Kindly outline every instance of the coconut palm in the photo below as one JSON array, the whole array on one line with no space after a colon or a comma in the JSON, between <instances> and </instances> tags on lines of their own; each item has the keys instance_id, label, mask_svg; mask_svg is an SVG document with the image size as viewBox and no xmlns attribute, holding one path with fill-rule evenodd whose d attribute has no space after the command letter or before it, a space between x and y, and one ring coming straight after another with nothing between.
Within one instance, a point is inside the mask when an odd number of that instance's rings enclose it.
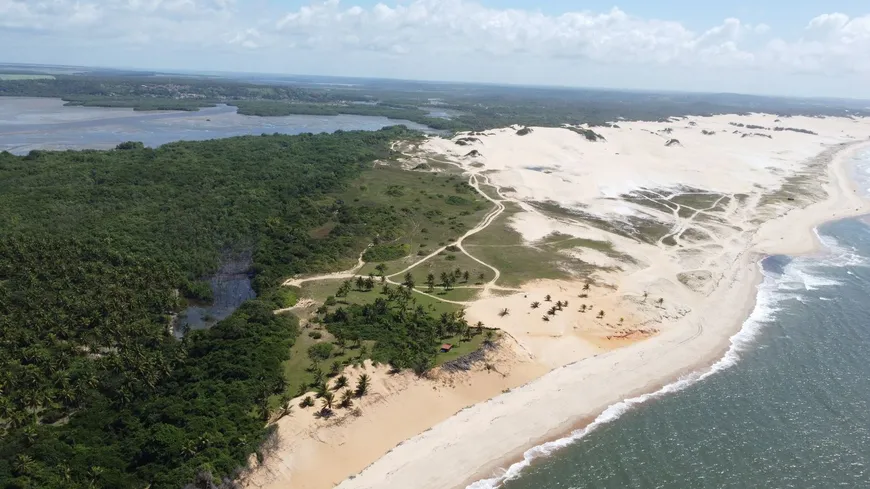
<instances>
[{"instance_id":1,"label":"coconut palm","mask_svg":"<svg viewBox=\"0 0 870 489\"><path fill-rule=\"evenodd\" d=\"M343 408L350 408L353 404L353 398L354 394L348 389L343 392L341 399L340 406Z\"/></svg>"},{"instance_id":2,"label":"coconut palm","mask_svg":"<svg viewBox=\"0 0 870 489\"><path fill-rule=\"evenodd\" d=\"M357 397L361 397L365 395L368 391L370 380L369 376L366 374L361 374L356 385L355 394Z\"/></svg>"},{"instance_id":3,"label":"coconut palm","mask_svg":"<svg viewBox=\"0 0 870 489\"><path fill-rule=\"evenodd\" d=\"M499 316L502 317L509 315L509 310L508 308L504 308L499 312Z\"/></svg>"},{"instance_id":4,"label":"coconut palm","mask_svg":"<svg viewBox=\"0 0 870 489\"><path fill-rule=\"evenodd\" d=\"M35 463L33 459L29 456L25 454L20 454L16 456L13 466L13 469L17 475L25 476L31 473L35 467Z\"/></svg>"},{"instance_id":5,"label":"coconut palm","mask_svg":"<svg viewBox=\"0 0 870 489\"><path fill-rule=\"evenodd\" d=\"M540 306L540 302L539 301L535 301L531 303L531 308L534 309L538 308Z\"/></svg>"},{"instance_id":6,"label":"coconut palm","mask_svg":"<svg viewBox=\"0 0 870 489\"><path fill-rule=\"evenodd\" d=\"M333 389L336 390L342 389L348 385L348 380L346 376L344 375L340 375L336 380Z\"/></svg>"},{"instance_id":7,"label":"coconut palm","mask_svg":"<svg viewBox=\"0 0 870 489\"><path fill-rule=\"evenodd\" d=\"M335 397L332 392L326 392L321 400L321 407L322 405L321 414L323 415L327 415L331 412L334 405Z\"/></svg>"},{"instance_id":8,"label":"coconut palm","mask_svg":"<svg viewBox=\"0 0 870 489\"><path fill-rule=\"evenodd\" d=\"M375 270L380 274L378 275L384 276L387 269L387 266L383 263L379 263L375 268Z\"/></svg>"},{"instance_id":9,"label":"coconut palm","mask_svg":"<svg viewBox=\"0 0 870 489\"><path fill-rule=\"evenodd\" d=\"M493 345L493 340L495 335L494 331L490 329L486 331L485 336L485 344L489 345Z\"/></svg>"},{"instance_id":10,"label":"coconut palm","mask_svg":"<svg viewBox=\"0 0 870 489\"><path fill-rule=\"evenodd\" d=\"M463 280L466 284L469 280L470 276L469 271L465 270L462 275Z\"/></svg>"}]
</instances>

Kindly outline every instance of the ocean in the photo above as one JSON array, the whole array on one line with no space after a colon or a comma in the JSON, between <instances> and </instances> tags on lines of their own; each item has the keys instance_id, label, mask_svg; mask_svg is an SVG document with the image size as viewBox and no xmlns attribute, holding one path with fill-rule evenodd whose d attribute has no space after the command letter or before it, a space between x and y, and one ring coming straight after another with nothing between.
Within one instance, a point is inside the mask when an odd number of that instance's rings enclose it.
<instances>
[{"instance_id":1,"label":"ocean","mask_svg":"<svg viewBox=\"0 0 870 489\"><path fill-rule=\"evenodd\" d=\"M730 351L708 371L672 384L659 393L629 400L610 407L592 425L566 439L555 441L527 452L527 460L511 468L504 478L474 483L474 488L501 486L505 489L680 488L870 488L870 226L863 219L850 219L823 225L816 230L825 248L818 254L803 257L771 256L761 262L764 278L758 288L756 308L732 340ZM863 188L870 188L870 155L865 153L853 173Z\"/></svg>"}]
</instances>

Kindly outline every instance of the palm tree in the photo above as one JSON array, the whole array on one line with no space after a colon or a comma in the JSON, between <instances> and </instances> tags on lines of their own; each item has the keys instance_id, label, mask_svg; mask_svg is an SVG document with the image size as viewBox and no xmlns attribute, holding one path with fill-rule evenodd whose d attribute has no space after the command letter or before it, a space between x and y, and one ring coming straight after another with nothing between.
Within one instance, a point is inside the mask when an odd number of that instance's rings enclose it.
<instances>
[{"instance_id":1,"label":"palm tree","mask_svg":"<svg viewBox=\"0 0 870 489\"><path fill-rule=\"evenodd\" d=\"M312 372L313 379L312 382L312 387L319 387L324 383L325 377L324 373L320 369L319 367L315 366Z\"/></svg>"},{"instance_id":2,"label":"palm tree","mask_svg":"<svg viewBox=\"0 0 870 489\"><path fill-rule=\"evenodd\" d=\"M340 364L342 363L337 360L335 360L331 365L330 372L330 376L333 376L338 375L341 370L342 365Z\"/></svg>"},{"instance_id":3,"label":"palm tree","mask_svg":"<svg viewBox=\"0 0 870 489\"><path fill-rule=\"evenodd\" d=\"M435 283L435 278L434 274L430 273L429 272L426 279L426 283L430 292L434 289Z\"/></svg>"},{"instance_id":4,"label":"palm tree","mask_svg":"<svg viewBox=\"0 0 870 489\"><path fill-rule=\"evenodd\" d=\"M458 279L458 278L462 277L462 273L461 269L457 267L453 272L454 278Z\"/></svg>"},{"instance_id":5,"label":"palm tree","mask_svg":"<svg viewBox=\"0 0 870 489\"><path fill-rule=\"evenodd\" d=\"M281 401L280 410L280 416L282 417L290 415L292 412L293 405L292 404L292 400L289 395L283 395Z\"/></svg>"},{"instance_id":6,"label":"palm tree","mask_svg":"<svg viewBox=\"0 0 870 489\"><path fill-rule=\"evenodd\" d=\"M441 272L440 277L441 284L445 287L445 289L448 287L449 283L449 277L447 273L448 272Z\"/></svg>"},{"instance_id":7,"label":"palm tree","mask_svg":"<svg viewBox=\"0 0 870 489\"><path fill-rule=\"evenodd\" d=\"M332 409L334 405L335 395L331 392L327 392L321 400L321 404L322 408L320 414L325 416L331 413Z\"/></svg>"},{"instance_id":8,"label":"palm tree","mask_svg":"<svg viewBox=\"0 0 870 489\"><path fill-rule=\"evenodd\" d=\"M648 297L648 292L644 291L643 296L643 302L647 302L646 301Z\"/></svg>"},{"instance_id":9,"label":"palm tree","mask_svg":"<svg viewBox=\"0 0 870 489\"><path fill-rule=\"evenodd\" d=\"M484 343L491 346L493 343L493 339L495 335L494 331L490 329L486 331Z\"/></svg>"},{"instance_id":10,"label":"palm tree","mask_svg":"<svg viewBox=\"0 0 870 489\"><path fill-rule=\"evenodd\" d=\"M346 376L342 375L337 378L333 387L334 390L338 390L347 386L348 384L348 380Z\"/></svg>"},{"instance_id":11,"label":"palm tree","mask_svg":"<svg viewBox=\"0 0 870 489\"><path fill-rule=\"evenodd\" d=\"M375 284L373 277L369 277L365 279L364 287L366 291L369 291L373 289Z\"/></svg>"},{"instance_id":12,"label":"palm tree","mask_svg":"<svg viewBox=\"0 0 870 489\"><path fill-rule=\"evenodd\" d=\"M540 302L539 301L535 301L531 303L531 308L534 309L538 308L540 306Z\"/></svg>"},{"instance_id":13,"label":"palm tree","mask_svg":"<svg viewBox=\"0 0 870 489\"><path fill-rule=\"evenodd\" d=\"M384 276L385 273L387 269L387 266L383 263L379 263L375 268L375 269L379 274L380 276Z\"/></svg>"},{"instance_id":14,"label":"palm tree","mask_svg":"<svg viewBox=\"0 0 870 489\"><path fill-rule=\"evenodd\" d=\"M336 294L337 296L342 297L346 296L347 294L351 289L351 284L350 280L345 280L342 284L338 290Z\"/></svg>"},{"instance_id":15,"label":"palm tree","mask_svg":"<svg viewBox=\"0 0 870 489\"><path fill-rule=\"evenodd\" d=\"M405 284L408 288L409 289L413 289L414 287L414 282L413 275L409 272L407 272L404 277L404 281L403 284Z\"/></svg>"},{"instance_id":16,"label":"palm tree","mask_svg":"<svg viewBox=\"0 0 870 489\"><path fill-rule=\"evenodd\" d=\"M478 279L480 282L484 282L485 280L485 274L486 273L482 272L478 274Z\"/></svg>"},{"instance_id":17,"label":"palm tree","mask_svg":"<svg viewBox=\"0 0 870 489\"><path fill-rule=\"evenodd\" d=\"M361 374L358 380L357 385L355 390L355 394L357 397L361 397L365 395L368 391L370 380L369 376L366 374Z\"/></svg>"},{"instance_id":18,"label":"palm tree","mask_svg":"<svg viewBox=\"0 0 870 489\"><path fill-rule=\"evenodd\" d=\"M550 319L549 316L545 315L542 317L543 321L549 322Z\"/></svg>"},{"instance_id":19,"label":"palm tree","mask_svg":"<svg viewBox=\"0 0 870 489\"><path fill-rule=\"evenodd\" d=\"M555 315L556 313L556 307L554 306L547 311L548 316L549 315Z\"/></svg>"},{"instance_id":20,"label":"palm tree","mask_svg":"<svg viewBox=\"0 0 870 489\"><path fill-rule=\"evenodd\" d=\"M600 310L598 314L599 319L600 318L604 318L605 314L606 313L602 310Z\"/></svg>"},{"instance_id":21,"label":"palm tree","mask_svg":"<svg viewBox=\"0 0 870 489\"><path fill-rule=\"evenodd\" d=\"M660 307L662 305L664 300L663 298L659 298L657 302Z\"/></svg>"},{"instance_id":22,"label":"palm tree","mask_svg":"<svg viewBox=\"0 0 870 489\"><path fill-rule=\"evenodd\" d=\"M588 280L584 283L583 290L586 291L590 290L590 281Z\"/></svg>"},{"instance_id":23,"label":"palm tree","mask_svg":"<svg viewBox=\"0 0 870 489\"><path fill-rule=\"evenodd\" d=\"M508 308L504 308L499 312L499 316L502 317L509 315L509 310Z\"/></svg>"},{"instance_id":24,"label":"palm tree","mask_svg":"<svg viewBox=\"0 0 870 489\"><path fill-rule=\"evenodd\" d=\"M584 304L582 304L581 307L580 312L584 312L585 313L587 309L587 306Z\"/></svg>"},{"instance_id":25,"label":"palm tree","mask_svg":"<svg viewBox=\"0 0 870 489\"><path fill-rule=\"evenodd\" d=\"M13 468L16 474L23 476L30 474L33 470L35 465L34 460L29 456L25 454L19 454L16 458L14 463Z\"/></svg>"},{"instance_id":26,"label":"palm tree","mask_svg":"<svg viewBox=\"0 0 870 489\"><path fill-rule=\"evenodd\" d=\"M355 284L356 284L356 286L357 290L362 291L366 282L362 276L357 276Z\"/></svg>"},{"instance_id":27,"label":"palm tree","mask_svg":"<svg viewBox=\"0 0 870 489\"><path fill-rule=\"evenodd\" d=\"M350 408L353 404L353 398L354 394L348 389L343 392L341 399L340 406L343 408Z\"/></svg>"},{"instance_id":28,"label":"palm tree","mask_svg":"<svg viewBox=\"0 0 870 489\"><path fill-rule=\"evenodd\" d=\"M469 272L466 270L465 270L462 275L462 276L464 283L468 283L470 276Z\"/></svg>"},{"instance_id":29,"label":"palm tree","mask_svg":"<svg viewBox=\"0 0 870 489\"><path fill-rule=\"evenodd\" d=\"M545 301L549 302L550 300L551 302L551 295L549 294L548 293L545 297Z\"/></svg>"}]
</instances>

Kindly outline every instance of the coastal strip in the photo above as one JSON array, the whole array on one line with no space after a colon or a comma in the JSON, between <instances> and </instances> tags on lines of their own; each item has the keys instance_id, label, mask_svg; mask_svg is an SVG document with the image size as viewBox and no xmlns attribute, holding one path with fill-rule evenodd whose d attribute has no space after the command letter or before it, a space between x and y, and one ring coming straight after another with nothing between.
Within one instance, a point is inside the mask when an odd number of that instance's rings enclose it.
<instances>
[{"instance_id":1,"label":"coastal strip","mask_svg":"<svg viewBox=\"0 0 870 489\"><path fill-rule=\"evenodd\" d=\"M826 198L803 208L796 208L774 219L764 222L727 270L716 289L703 300L693 305L693 313L682 318L658 336L553 370L536 381L466 410L404 443L357 476L342 483L341 488L407 487L424 488L460 487L497 474L510 474L503 469L516 460L525 460L527 451L548 441L560 439L577 428L577 423L594 417L623 401L656 390L693 370L707 370L728 351L732 341L746 323L746 315L755 305L755 287L761 278L757 263L765 255L780 253L793 255L814 252L819 245L813 228L824 222L862 214L870 209L848 180L845 167L851 156L867 144L859 144L839 152L827 164ZM607 413L608 417L620 410L615 407Z\"/></svg>"}]
</instances>

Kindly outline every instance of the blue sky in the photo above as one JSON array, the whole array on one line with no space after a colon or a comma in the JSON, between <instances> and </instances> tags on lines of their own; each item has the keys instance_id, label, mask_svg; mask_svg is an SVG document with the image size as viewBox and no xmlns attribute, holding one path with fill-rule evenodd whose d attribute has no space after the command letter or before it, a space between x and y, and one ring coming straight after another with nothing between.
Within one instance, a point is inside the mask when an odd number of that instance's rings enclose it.
<instances>
[{"instance_id":1,"label":"blue sky","mask_svg":"<svg viewBox=\"0 0 870 489\"><path fill-rule=\"evenodd\" d=\"M143 68L341 75L548 85L858 97L870 99L870 1L742 0L710 2L682 0L571 1L561 0L541 3L513 0L316 0L0 0L0 61L73 64Z\"/></svg>"}]
</instances>

